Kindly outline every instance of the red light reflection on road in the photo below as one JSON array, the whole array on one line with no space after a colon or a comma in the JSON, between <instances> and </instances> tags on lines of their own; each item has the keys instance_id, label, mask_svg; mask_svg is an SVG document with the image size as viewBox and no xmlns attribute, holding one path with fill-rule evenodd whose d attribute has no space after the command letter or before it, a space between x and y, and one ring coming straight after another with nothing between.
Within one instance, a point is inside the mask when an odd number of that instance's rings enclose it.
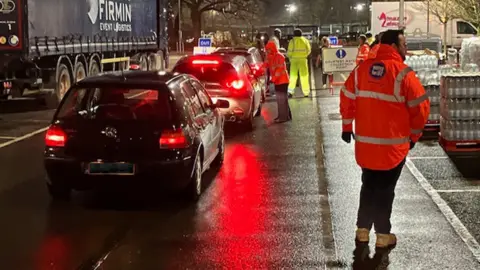
<instances>
[{"instance_id":1,"label":"red light reflection on road","mask_svg":"<svg viewBox=\"0 0 480 270\"><path fill-rule=\"evenodd\" d=\"M216 208L218 219L217 229L220 228L221 239L226 239L224 251L215 254L216 260L221 261L230 265L235 265L241 268L242 262L255 263L255 266L249 265L248 268L265 268L265 265L257 265L265 261L261 259L266 257L267 248L265 241L262 236L268 229L266 226L267 220L265 207L269 197L268 190L266 183L267 179L266 175L262 173L258 154L255 149L247 145L238 144L234 144L226 148L225 161L220 176L221 194L222 207Z\"/></svg>"},{"instance_id":2,"label":"red light reflection on road","mask_svg":"<svg viewBox=\"0 0 480 270\"><path fill-rule=\"evenodd\" d=\"M37 255L36 264L36 269L40 270L55 269L67 269L72 266L69 264L71 259L69 252L69 247L67 242L65 238L61 236L53 236L51 235L46 237L43 243L41 244L40 249Z\"/></svg>"}]
</instances>

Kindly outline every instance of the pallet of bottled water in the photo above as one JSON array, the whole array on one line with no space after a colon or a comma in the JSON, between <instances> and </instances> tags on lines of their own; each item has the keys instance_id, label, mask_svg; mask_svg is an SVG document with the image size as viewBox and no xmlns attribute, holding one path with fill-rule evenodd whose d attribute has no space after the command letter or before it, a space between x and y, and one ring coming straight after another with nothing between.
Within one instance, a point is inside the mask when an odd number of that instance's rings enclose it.
<instances>
[{"instance_id":1,"label":"pallet of bottled water","mask_svg":"<svg viewBox=\"0 0 480 270\"><path fill-rule=\"evenodd\" d=\"M438 62L438 58L434 55L415 55L413 56L406 56L405 63L407 65L413 69L413 70L418 71L424 69L437 69L439 65Z\"/></svg>"},{"instance_id":2,"label":"pallet of bottled water","mask_svg":"<svg viewBox=\"0 0 480 270\"><path fill-rule=\"evenodd\" d=\"M440 90L442 98L454 98L452 99L461 98L480 98L480 72L472 72L468 73L451 73L447 75L442 76L440 82Z\"/></svg>"}]
</instances>

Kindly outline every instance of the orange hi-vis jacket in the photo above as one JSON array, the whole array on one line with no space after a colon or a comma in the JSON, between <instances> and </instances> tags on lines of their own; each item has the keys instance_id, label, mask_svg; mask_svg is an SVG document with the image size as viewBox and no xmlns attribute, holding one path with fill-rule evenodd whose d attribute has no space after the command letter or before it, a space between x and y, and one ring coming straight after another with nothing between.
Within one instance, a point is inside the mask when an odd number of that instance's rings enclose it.
<instances>
[{"instance_id":1,"label":"orange hi-vis jacket","mask_svg":"<svg viewBox=\"0 0 480 270\"><path fill-rule=\"evenodd\" d=\"M417 142L421 136L424 127L427 121L430 109L430 102L421 83L411 68L404 64L402 58L396 50L389 45L378 44L379 48L376 59L369 59L358 66L350 75L340 93L340 112L342 116L343 128L344 132L353 132L353 122L355 122L355 156L359 167L375 170L389 170L397 166L408 155L410 142Z\"/></svg>"},{"instance_id":2,"label":"orange hi-vis jacket","mask_svg":"<svg viewBox=\"0 0 480 270\"><path fill-rule=\"evenodd\" d=\"M288 84L289 82L289 78L286 66L286 61L284 55L280 53L276 45L273 41L269 41L266 46L267 61L266 63L270 71L271 76L271 80L275 85Z\"/></svg>"},{"instance_id":3,"label":"orange hi-vis jacket","mask_svg":"<svg viewBox=\"0 0 480 270\"><path fill-rule=\"evenodd\" d=\"M379 50L380 46L379 45L381 44L376 44L375 46L371 48L368 54L368 59L372 59L376 58L378 50Z\"/></svg>"},{"instance_id":4,"label":"orange hi-vis jacket","mask_svg":"<svg viewBox=\"0 0 480 270\"><path fill-rule=\"evenodd\" d=\"M368 59L368 55L369 55L370 48L368 44L364 44L359 47L357 56L356 61L357 66L359 64L363 61Z\"/></svg>"}]
</instances>

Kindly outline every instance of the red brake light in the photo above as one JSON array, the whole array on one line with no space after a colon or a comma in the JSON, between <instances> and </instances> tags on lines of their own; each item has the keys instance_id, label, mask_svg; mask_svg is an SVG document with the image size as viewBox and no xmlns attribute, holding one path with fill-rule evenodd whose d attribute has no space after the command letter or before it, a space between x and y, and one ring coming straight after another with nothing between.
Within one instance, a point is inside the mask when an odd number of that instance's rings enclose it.
<instances>
[{"instance_id":1,"label":"red brake light","mask_svg":"<svg viewBox=\"0 0 480 270\"><path fill-rule=\"evenodd\" d=\"M243 89L244 85L244 81L242 80L234 80L232 81L227 83L227 87L229 87L233 88L237 90L239 90Z\"/></svg>"},{"instance_id":2,"label":"red brake light","mask_svg":"<svg viewBox=\"0 0 480 270\"><path fill-rule=\"evenodd\" d=\"M160 148L172 149L183 148L187 147L187 140L182 130L180 129L176 129L178 130L164 131L163 131L161 136L159 140Z\"/></svg>"},{"instance_id":3,"label":"red brake light","mask_svg":"<svg viewBox=\"0 0 480 270\"><path fill-rule=\"evenodd\" d=\"M206 60L196 59L198 60L194 60L193 59L192 64L197 65L219 65L220 63L219 61L215 60Z\"/></svg>"},{"instance_id":4,"label":"red brake light","mask_svg":"<svg viewBox=\"0 0 480 270\"><path fill-rule=\"evenodd\" d=\"M60 127L56 126L51 126L47 131L45 137L45 145L48 147L64 147L66 142L67 137L66 134Z\"/></svg>"},{"instance_id":5,"label":"red brake light","mask_svg":"<svg viewBox=\"0 0 480 270\"><path fill-rule=\"evenodd\" d=\"M140 65L135 64L131 64L130 66L130 70L140 70L141 66L140 68Z\"/></svg>"}]
</instances>

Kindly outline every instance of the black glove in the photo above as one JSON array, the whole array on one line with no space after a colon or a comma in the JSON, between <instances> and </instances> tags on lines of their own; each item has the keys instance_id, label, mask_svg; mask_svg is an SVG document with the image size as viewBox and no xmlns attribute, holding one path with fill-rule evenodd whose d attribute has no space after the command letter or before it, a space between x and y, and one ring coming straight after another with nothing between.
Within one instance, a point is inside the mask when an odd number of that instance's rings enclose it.
<instances>
[{"instance_id":1,"label":"black glove","mask_svg":"<svg viewBox=\"0 0 480 270\"><path fill-rule=\"evenodd\" d=\"M343 141L347 142L345 143L350 143L351 141L352 136L354 140L355 139L354 134L353 132L342 132L342 135L341 136Z\"/></svg>"},{"instance_id":2,"label":"black glove","mask_svg":"<svg viewBox=\"0 0 480 270\"><path fill-rule=\"evenodd\" d=\"M415 142L411 141L410 142L410 149L409 147L410 150L414 148L415 146Z\"/></svg>"}]
</instances>

